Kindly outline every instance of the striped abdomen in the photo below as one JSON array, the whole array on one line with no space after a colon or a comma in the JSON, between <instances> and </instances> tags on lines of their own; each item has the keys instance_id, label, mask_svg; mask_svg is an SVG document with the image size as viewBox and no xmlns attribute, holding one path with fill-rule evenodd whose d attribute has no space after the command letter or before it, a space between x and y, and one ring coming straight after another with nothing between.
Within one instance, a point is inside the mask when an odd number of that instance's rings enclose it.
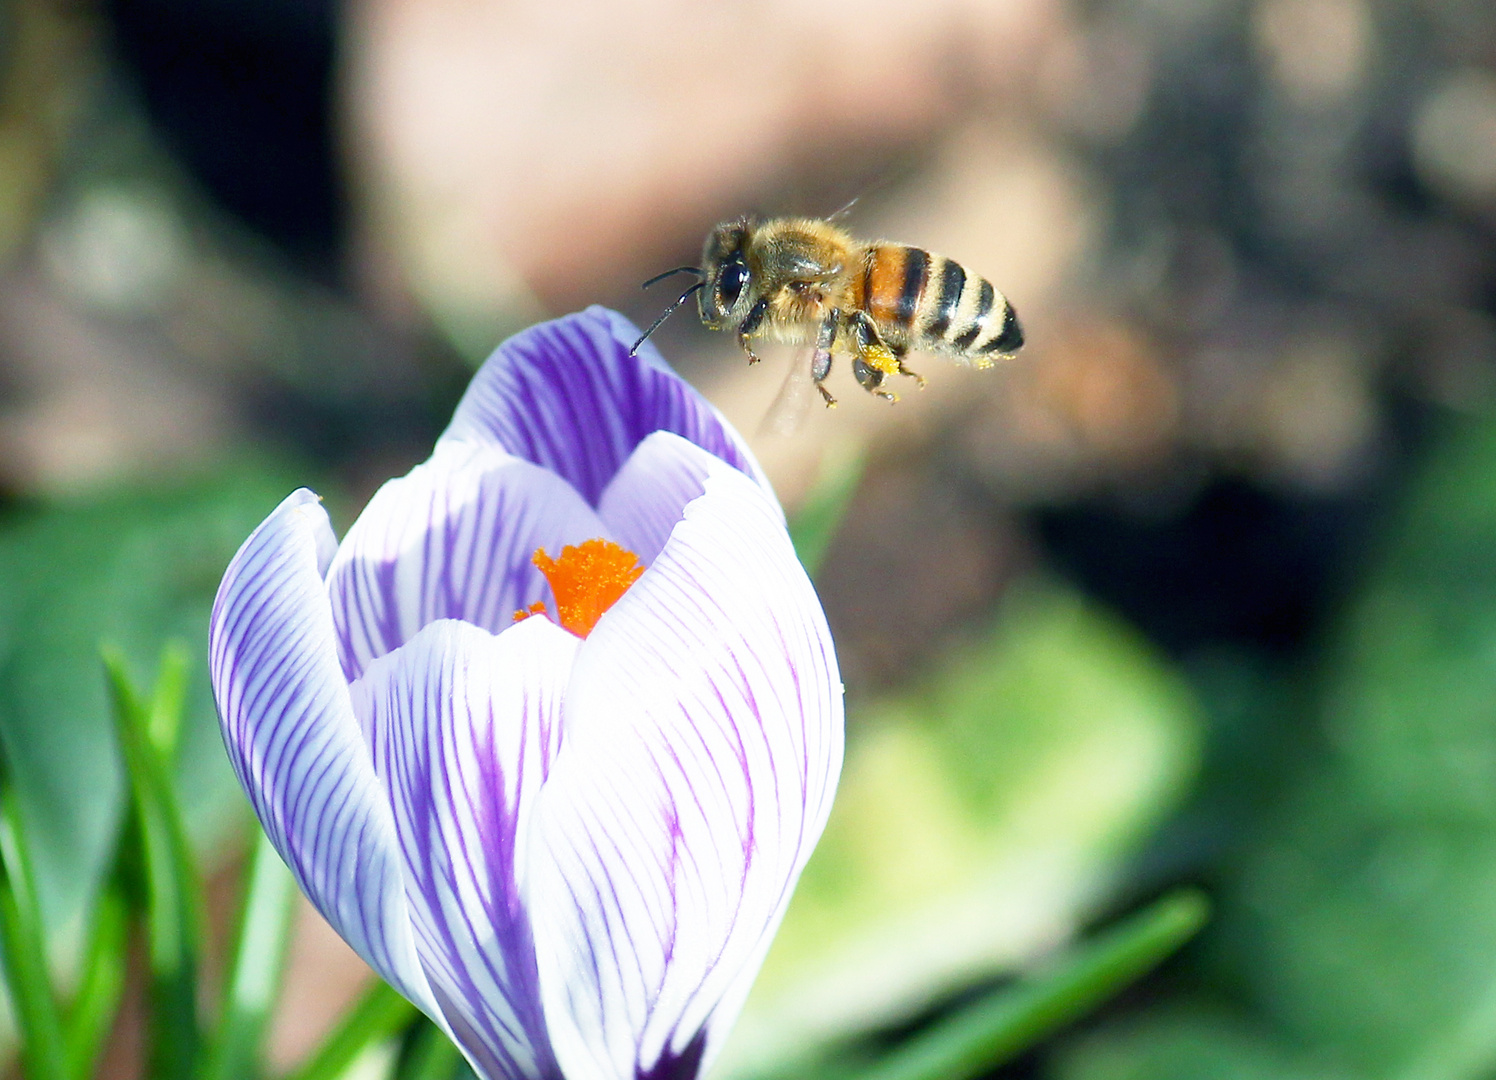
<instances>
[{"instance_id":1,"label":"striped abdomen","mask_svg":"<svg viewBox=\"0 0 1496 1080\"><path fill-rule=\"evenodd\" d=\"M990 282L948 259L905 244L879 243L868 247L861 287L854 287L854 298L892 342L905 347L946 352L976 362L1017 350L1023 343L1023 332L1012 307Z\"/></svg>"}]
</instances>

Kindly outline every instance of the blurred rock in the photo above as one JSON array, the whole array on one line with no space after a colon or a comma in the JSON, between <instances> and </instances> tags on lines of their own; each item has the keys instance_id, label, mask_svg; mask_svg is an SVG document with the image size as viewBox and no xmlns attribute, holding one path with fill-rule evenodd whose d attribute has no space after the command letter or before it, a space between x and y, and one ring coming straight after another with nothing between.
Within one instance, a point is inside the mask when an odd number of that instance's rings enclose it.
<instances>
[{"instance_id":1,"label":"blurred rock","mask_svg":"<svg viewBox=\"0 0 1496 1080\"><path fill-rule=\"evenodd\" d=\"M792 174L830 175L868 149L884 161L932 137L972 97L1019 84L1058 9L1054 0L1028 0L1000 5L951 0L919 6L841 1L705 9L677 0L625 7L565 3L525 9L482 0L363 0L352 7L346 100L365 226L398 266L410 291L439 313L459 303L491 309L526 305L532 292L554 311L609 295L621 267L667 260L681 246L696 248L711 220L757 206Z\"/></svg>"},{"instance_id":2,"label":"blurred rock","mask_svg":"<svg viewBox=\"0 0 1496 1080\"><path fill-rule=\"evenodd\" d=\"M1451 73L1421 105L1413 127L1414 164L1429 182L1460 201L1489 204L1496 199L1496 75L1482 69L1469 68Z\"/></svg>"},{"instance_id":3,"label":"blurred rock","mask_svg":"<svg viewBox=\"0 0 1496 1080\"><path fill-rule=\"evenodd\" d=\"M1117 322L1077 321L1052 327L1052 337L1036 346L1037 355L1017 368L1001 394L992 396L964 420L960 443L988 484L1011 500L1050 501L1165 464L1179 440L1180 391L1159 343L1151 340L1138 328Z\"/></svg>"},{"instance_id":4,"label":"blurred rock","mask_svg":"<svg viewBox=\"0 0 1496 1080\"><path fill-rule=\"evenodd\" d=\"M71 487L149 471L176 471L223 448L233 432L227 401L202 376L165 362L148 335L108 325L77 311L53 291L44 276L18 269L0 279L0 345L6 358L6 391L0 410L0 488L29 491Z\"/></svg>"},{"instance_id":5,"label":"blurred rock","mask_svg":"<svg viewBox=\"0 0 1496 1080\"><path fill-rule=\"evenodd\" d=\"M110 314L132 316L157 315L179 289L190 258L190 241L183 222L165 192L147 187L97 185L81 193L67 216L53 222L43 233L40 249L49 272L74 300Z\"/></svg>"},{"instance_id":6,"label":"blurred rock","mask_svg":"<svg viewBox=\"0 0 1496 1080\"><path fill-rule=\"evenodd\" d=\"M1252 11L1255 41L1268 57L1274 77L1292 98L1309 105L1332 103L1356 91L1366 74L1373 47L1372 19L1365 0L1258 0Z\"/></svg>"}]
</instances>

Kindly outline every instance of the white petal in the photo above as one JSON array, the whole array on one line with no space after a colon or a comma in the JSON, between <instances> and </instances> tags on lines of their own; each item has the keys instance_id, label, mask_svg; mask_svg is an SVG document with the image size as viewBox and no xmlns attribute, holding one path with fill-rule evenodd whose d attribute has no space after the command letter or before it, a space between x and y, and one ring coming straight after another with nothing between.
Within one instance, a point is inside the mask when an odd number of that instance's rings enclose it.
<instances>
[{"instance_id":1,"label":"white petal","mask_svg":"<svg viewBox=\"0 0 1496 1080\"><path fill-rule=\"evenodd\" d=\"M533 920L543 999L553 1047L568 1080L690 1080L709 1062L735 1015L828 812L842 756L842 689L823 613L771 501L741 473L715 465L702 497L691 504L656 563L599 623L579 652L567 698L564 743L537 805L522 885Z\"/></svg>"},{"instance_id":2,"label":"white petal","mask_svg":"<svg viewBox=\"0 0 1496 1080\"><path fill-rule=\"evenodd\" d=\"M560 474L593 506L624 461L644 437L658 430L674 431L752 477L768 492L769 484L743 439L710 403L671 370L650 341L633 354L628 351L640 332L619 313L595 305L583 311L528 328L502 343L475 376L441 440L478 442L499 447Z\"/></svg>"},{"instance_id":3,"label":"white petal","mask_svg":"<svg viewBox=\"0 0 1496 1080\"><path fill-rule=\"evenodd\" d=\"M327 515L312 492L302 489L286 499L241 547L220 585L210 624L210 670L226 747L236 772L266 832L312 902L360 956L423 1010L436 1016L436 1006L415 953L392 815L358 726L336 652L333 623L321 572L335 543Z\"/></svg>"},{"instance_id":4,"label":"white petal","mask_svg":"<svg viewBox=\"0 0 1496 1080\"><path fill-rule=\"evenodd\" d=\"M431 621L455 618L497 632L511 625L515 611L551 597L549 588L531 560L537 548L545 547L554 557L562 545L610 535L597 515L570 485L553 473L490 446L446 442L423 465L381 487L347 535L328 573L328 588L339 633L339 654L349 679L358 678L370 660L400 647Z\"/></svg>"},{"instance_id":5,"label":"white petal","mask_svg":"<svg viewBox=\"0 0 1496 1080\"><path fill-rule=\"evenodd\" d=\"M636 554L646 566L653 563L683 515L686 505L703 493L705 480L716 459L700 447L671 432L657 432L643 439L604 491L598 505L598 514L620 544Z\"/></svg>"},{"instance_id":6,"label":"white petal","mask_svg":"<svg viewBox=\"0 0 1496 1080\"><path fill-rule=\"evenodd\" d=\"M455 1037L481 1075L496 1078L557 1077L543 1018L529 920L516 888L515 845L561 739L561 698L581 639L536 616L496 636L468 624L447 620L431 623L400 649L372 662L353 690L355 708L370 730L376 770L386 786L395 815L418 950L434 993Z\"/></svg>"}]
</instances>

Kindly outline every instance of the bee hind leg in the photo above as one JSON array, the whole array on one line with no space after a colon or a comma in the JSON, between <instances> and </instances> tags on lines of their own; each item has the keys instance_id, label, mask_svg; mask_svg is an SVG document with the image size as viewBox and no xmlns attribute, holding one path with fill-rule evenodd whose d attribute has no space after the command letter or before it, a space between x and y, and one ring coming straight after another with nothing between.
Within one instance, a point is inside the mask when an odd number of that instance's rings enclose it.
<instances>
[{"instance_id":1,"label":"bee hind leg","mask_svg":"<svg viewBox=\"0 0 1496 1080\"><path fill-rule=\"evenodd\" d=\"M861 385L869 393L895 404L899 399L897 394L882 388L886 375L884 371L868 364L860 356L854 355L852 359L852 366L854 374Z\"/></svg>"},{"instance_id":2,"label":"bee hind leg","mask_svg":"<svg viewBox=\"0 0 1496 1080\"><path fill-rule=\"evenodd\" d=\"M916 380L918 389L923 390L927 384L926 378L908 368L904 363L904 357L907 350L903 348L893 348L893 352L898 362L898 373Z\"/></svg>"},{"instance_id":3,"label":"bee hind leg","mask_svg":"<svg viewBox=\"0 0 1496 1080\"><path fill-rule=\"evenodd\" d=\"M865 312L855 311L848 320L853 346L853 371L859 382L868 392L891 402L897 402L899 396L881 387L887 375L897 372L902 369L902 361L883 340L872 320Z\"/></svg>"}]
</instances>

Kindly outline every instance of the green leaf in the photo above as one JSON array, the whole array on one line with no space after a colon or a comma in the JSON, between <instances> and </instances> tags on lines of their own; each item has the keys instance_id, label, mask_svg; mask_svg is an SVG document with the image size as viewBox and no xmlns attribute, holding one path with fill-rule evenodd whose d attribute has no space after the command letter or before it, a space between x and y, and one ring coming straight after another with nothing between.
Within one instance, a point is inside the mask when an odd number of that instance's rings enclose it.
<instances>
[{"instance_id":1,"label":"green leaf","mask_svg":"<svg viewBox=\"0 0 1496 1080\"><path fill-rule=\"evenodd\" d=\"M1254 754L1264 755L1262 733L1284 722L1290 732L1277 755L1278 782L1240 831L1247 842L1228 848L1231 860L1212 870L1222 915L1211 930L1210 964L1196 973L1211 1001L1235 1004L1273 1052L1332 1062L1350 1074L1409 1080L1479 1080L1496 1073L1496 684L1496 422L1463 417L1434 432L1420 464L1406 475L1396 506L1388 505L1332 623L1316 635L1316 666L1295 674L1296 708L1280 721L1272 699L1259 703Z\"/></svg>"},{"instance_id":2,"label":"green leaf","mask_svg":"<svg viewBox=\"0 0 1496 1080\"><path fill-rule=\"evenodd\" d=\"M1207 919L1208 903L1200 892L1185 890L1170 895L1115 928L1082 945L1052 970L1028 977L962 1009L907 1041L871 1068L858 1074L858 1080L970 1080L1004 1063L1091 1010L1166 959L1199 930Z\"/></svg>"},{"instance_id":3,"label":"green leaf","mask_svg":"<svg viewBox=\"0 0 1496 1080\"><path fill-rule=\"evenodd\" d=\"M46 943L35 893L26 837L21 827L18 802L12 790L5 793L0 807L0 859L4 872L0 885L0 947L3 951L5 972L20 1031L25 1075L31 1080L69 1080L67 1056L60 1015L48 969Z\"/></svg>"},{"instance_id":4,"label":"green leaf","mask_svg":"<svg viewBox=\"0 0 1496 1080\"><path fill-rule=\"evenodd\" d=\"M147 735L160 760L168 765L175 761L180 742L183 714L187 696L191 655L185 643L179 640L168 641L162 652L155 689L147 720Z\"/></svg>"},{"instance_id":5,"label":"green leaf","mask_svg":"<svg viewBox=\"0 0 1496 1080\"><path fill-rule=\"evenodd\" d=\"M832 541L863 474L866 461L865 451L859 446L839 453L834 448L825 454L815 483L790 523L789 530L797 555L809 574L814 578L821 567Z\"/></svg>"},{"instance_id":6,"label":"green leaf","mask_svg":"<svg viewBox=\"0 0 1496 1080\"><path fill-rule=\"evenodd\" d=\"M118 888L109 888L100 895L93 913L90 937L84 953L83 978L66 1017L68 1071L74 1080L89 1080L94 1074L104 1042L112 1027L123 992L127 966L128 926L127 905Z\"/></svg>"},{"instance_id":7,"label":"green leaf","mask_svg":"<svg viewBox=\"0 0 1496 1080\"><path fill-rule=\"evenodd\" d=\"M1369 1080L1365 1076L1280 1039L1270 1031L1213 996L1211 1000L1179 1004L1153 1000L1148 1008L1115 1020L1059 1049L1045 1074L1053 1080Z\"/></svg>"},{"instance_id":8,"label":"green leaf","mask_svg":"<svg viewBox=\"0 0 1496 1080\"><path fill-rule=\"evenodd\" d=\"M152 729L168 731L175 727L176 720L152 721L170 708L169 697L174 691L170 648L163 663L168 674L149 703L140 700L118 649L107 645L102 653L115 710L116 727L128 781L145 882L147 942L151 982L151 1073L155 1080L192 1080L197 1068L200 1037L196 1004L200 901L195 866L168 767L152 737Z\"/></svg>"},{"instance_id":9,"label":"green leaf","mask_svg":"<svg viewBox=\"0 0 1496 1080\"><path fill-rule=\"evenodd\" d=\"M81 924L110 868L126 797L106 685L98 677L98 645L102 637L115 642L141 671L156 661L163 640L204 642L211 602L224 569L240 543L294 485L285 470L237 467L199 480L0 508L0 745L27 824L39 902L51 935ZM219 850L239 826L243 799L223 751L200 648L197 661L186 668L175 775L194 844Z\"/></svg>"},{"instance_id":10,"label":"green leaf","mask_svg":"<svg viewBox=\"0 0 1496 1080\"><path fill-rule=\"evenodd\" d=\"M337 1080L366 1049L391 1037L408 1025L418 1014L414 1007L383 981L377 981L305 1064L291 1073L285 1080Z\"/></svg>"},{"instance_id":11,"label":"green leaf","mask_svg":"<svg viewBox=\"0 0 1496 1080\"><path fill-rule=\"evenodd\" d=\"M418 1030L408 1055L397 1073L396 1080L452 1080L463 1059L461 1053L439 1028L427 1020Z\"/></svg>"},{"instance_id":12,"label":"green leaf","mask_svg":"<svg viewBox=\"0 0 1496 1080\"><path fill-rule=\"evenodd\" d=\"M205 1073L207 1080L234 1080L259 1074L262 1056L262 1041L280 983L296 893L295 880L264 833L260 832L249 870L249 878L234 960L230 971L219 1029Z\"/></svg>"}]
</instances>

